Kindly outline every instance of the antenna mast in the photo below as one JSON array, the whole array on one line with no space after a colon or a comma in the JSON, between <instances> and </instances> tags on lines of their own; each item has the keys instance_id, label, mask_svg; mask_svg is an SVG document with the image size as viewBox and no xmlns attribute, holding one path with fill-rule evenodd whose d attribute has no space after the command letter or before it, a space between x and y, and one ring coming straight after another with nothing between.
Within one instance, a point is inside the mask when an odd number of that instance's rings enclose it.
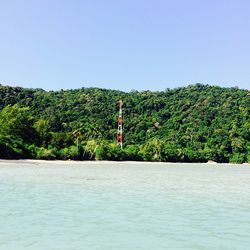
<instances>
[{"instance_id":1,"label":"antenna mast","mask_svg":"<svg viewBox=\"0 0 250 250\"><path fill-rule=\"evenodd\" d=\"M117 143L119 146L120 144L121 150L123 146L122 144L123 140L122 127L122 104L123 106L122 98L120 98L119 105L120 110L119 108L118 124L117 139Z\"/></svg>"}]
</instances>

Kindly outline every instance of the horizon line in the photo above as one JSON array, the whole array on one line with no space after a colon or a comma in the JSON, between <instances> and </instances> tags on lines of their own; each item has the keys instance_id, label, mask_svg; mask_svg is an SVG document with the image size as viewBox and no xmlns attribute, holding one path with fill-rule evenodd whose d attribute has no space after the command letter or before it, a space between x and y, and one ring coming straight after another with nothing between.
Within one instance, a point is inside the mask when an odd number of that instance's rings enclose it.
<instances>
[{"instance_id":1,"label":"horizon line","mask_svg":"<svg viewBox=\"0 0 250 250\"><path fill-rule=\"evenodd\" d=\"M114 89L106 87L92 86L86 86L71 88L51 89L44 88L40 87L28 87L17 84L9 85L10 84L0 83L0 86L7 87L17 88L32 89L37 89L48 92L53 92L66 91L82 89L99 89L106 90L117 91L125 93L138 92L149 92L147 91L154 92L164 92L168 90L173 90L182 88L186 88L192 86L198 86L198 85L215 87L231 89L238 89L243 90L250 91L250 89L242 88L236 85L237 86L222 86L217 84L213 84L203 83L198 82L196 83L190 83L185 85L172 87L167 87L163 90L141 89L143 90L134 89L134 88L128 91L118 89Z\"/></svg>"}]
</instances>

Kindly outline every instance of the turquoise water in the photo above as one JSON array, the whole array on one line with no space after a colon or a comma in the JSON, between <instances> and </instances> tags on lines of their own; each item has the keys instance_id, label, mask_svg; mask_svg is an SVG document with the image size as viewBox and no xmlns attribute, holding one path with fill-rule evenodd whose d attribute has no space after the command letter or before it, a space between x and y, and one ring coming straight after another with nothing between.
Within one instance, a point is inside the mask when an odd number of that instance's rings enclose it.
<instances>
[{"instance_id":1,"label":"turquoise water","mask_svg":"<svg viewBox=\"0 0 250 250\"><path fill-rule=\"evenodd\" d=\"M250 249L250 167L234 165L182 164L109 163L56 163L37 164L25 162L13 163L0 162L0 250L32 249L45 250L49 249L58 250L98 249L102 250L123 249L130 250L151 249Z\"/></svg>"}]
</instances>

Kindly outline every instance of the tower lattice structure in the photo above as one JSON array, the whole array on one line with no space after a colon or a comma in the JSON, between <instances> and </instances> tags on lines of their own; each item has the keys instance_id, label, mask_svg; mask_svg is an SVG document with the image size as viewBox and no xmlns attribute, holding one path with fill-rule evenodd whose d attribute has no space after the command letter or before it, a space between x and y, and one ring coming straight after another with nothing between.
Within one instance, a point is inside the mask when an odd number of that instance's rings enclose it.
<instances>
[{"instance_id":1,"label":"tower lattice structure","mask_svg":"<svg viewBox=\"0 0 250 250\"><path fill-rule=\"evenodd\" d=\"M118 123L117 138L117 144L120 145L121 149L123 146L123 129L122 124L123 126L122 120L123 122L122 113L122 104L123 106L122 98L120 98L119 105L119 110Z\"/></svg>"}]
</instances>

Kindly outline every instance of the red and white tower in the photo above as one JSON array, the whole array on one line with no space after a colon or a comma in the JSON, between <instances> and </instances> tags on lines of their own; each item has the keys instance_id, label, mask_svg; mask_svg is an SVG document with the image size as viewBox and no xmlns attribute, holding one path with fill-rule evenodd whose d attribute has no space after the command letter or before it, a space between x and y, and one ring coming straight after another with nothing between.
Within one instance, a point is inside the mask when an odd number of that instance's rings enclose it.
<instances>
[{"instance_id":1,"label":"red and white tower","mask_svg":"<svg viewBox=\"0 0 250 250\"><path fill-rule=\"evenodd\" d=\"M122 102L122 98L120 98L119 104L120 110L119 108L118 124L117 139L118 146L119 144L122 150L123 137L122 130L122 107L123 103Z\"/></svg>"}]
</instances>

